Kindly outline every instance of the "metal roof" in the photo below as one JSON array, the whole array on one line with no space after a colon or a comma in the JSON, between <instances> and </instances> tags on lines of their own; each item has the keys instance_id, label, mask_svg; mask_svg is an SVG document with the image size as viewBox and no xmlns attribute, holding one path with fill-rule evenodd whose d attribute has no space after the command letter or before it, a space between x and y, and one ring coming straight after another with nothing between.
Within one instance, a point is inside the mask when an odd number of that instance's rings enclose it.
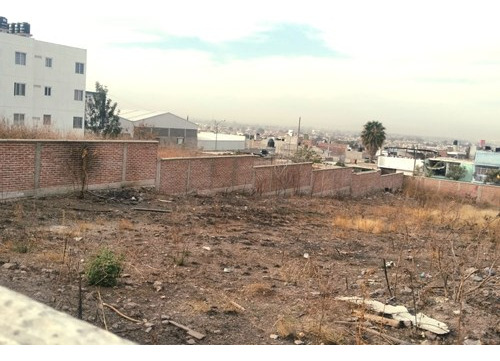
<instances>
[{"instance_id":1,"label":"metal roof","mask_svg":"<svg viewBox=\"0 0 500 361\"><path fill-rule=\"evenodd\" d=\"M125 120L136 125L158 128L166 128L187 129L198 130L198 125L186 119L180 117L169 112L140 110L122 110L119 115L121 120Z\"/></svg>"}]
</instances>

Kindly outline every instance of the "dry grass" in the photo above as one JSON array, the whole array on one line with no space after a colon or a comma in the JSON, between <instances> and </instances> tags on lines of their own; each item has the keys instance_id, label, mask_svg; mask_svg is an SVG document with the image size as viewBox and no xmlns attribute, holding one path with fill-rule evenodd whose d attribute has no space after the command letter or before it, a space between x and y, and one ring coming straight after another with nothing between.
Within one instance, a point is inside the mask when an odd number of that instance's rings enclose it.
<instances>
[{"instance_id":1,"label":"dry grass","mask_svg":"<svg viewBox=\"0 0 500 361\"><path fill-rule=\"evenodd\" d=\"M133 223L129 220L125 219L121 219L118 223L118 229L122 231L129 231L134 229L134 227Z\"/></svg>"},{"instance_id":2,"label":"dry grass","mask_svg":"<svg viewBox=\"0 0 500 361\"><path fill-rule=\"evenodd\" d=\"M369 218L362 216L358 216L353 218L342 216L338 216L334 218L333 223L334 227L338 227L344 229L356 230L357 231L374 234L378 234L389 231L389 228L387 223L380 219Z\"/></svg>"},{"instance_id":3,"label":"dry grass","mask_svg":"<svg viewBox=\"0 0 500 361\"><path fill-rule=\"evenodd\" d=\"M211 309L211 307L206 301L202 300L195 300L188 302L188 305L193 309L191 310L195 313L206 313L210 311Z\"/></svg>"},{"instance_id":4,"label":"dry grass","mask_svg":"<svg viewBox=\"0 0 500 361\"><path fill-rule=\"evenodd\" d=\"M246 286L245 286L243 291L246 296L249 297L268 296L272 294L273 294L273 290L270 285L262 283L253 283Z\"/></svg>"},{"instance_id":5,"label":"dry grass","mask_svg":"<svg viewBox=\"0 0 500 361\"><path fill-rule=\"evenodd\" d=\"M198 157L203 155L203 153L195 149L189 148L171 146L169 147L165 146L158 148L158 156L161 158L167 158L190 157Z\"/></svg>"},{"instance_id":6,"label":"dry grass","mask_svg":"<svg viewBox=\"0 0 500 361\"><path fill-rule=\"evenodd\" d=\"M284 339L293 338L298 334L298 328L296 320L294 318L285 316L280 316L276 322L275 324L277 335Z\"/></svg>"}]
</instances>

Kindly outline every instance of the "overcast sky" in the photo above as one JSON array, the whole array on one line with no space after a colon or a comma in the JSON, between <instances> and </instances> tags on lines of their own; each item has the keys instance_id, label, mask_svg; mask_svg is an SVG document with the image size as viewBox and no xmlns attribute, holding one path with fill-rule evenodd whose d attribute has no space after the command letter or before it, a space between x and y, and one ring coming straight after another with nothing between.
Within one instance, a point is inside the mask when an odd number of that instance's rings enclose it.
<instances>
[{"instance_id":1,"label":"overcast sky","mask_svg":"<svg viewBox=\"0 0 500 361\"><path fill-rule=\"evenodd\" d=\"M414 0L272 1L175 0L159 1L28 1L3 1L0 15L8 18L9 22L29 22L35 39L87 49L87 90L93 90L96 81L108 86L111 97L124 109L164 110L192 120L223 120L251 123L295 126L301 116L303 126L342 130L360 130L367 121L378 120L384 124L389 134L431 135L470 140L500 140L500 2L493 0Z\"/></svg>"}]
</instances>

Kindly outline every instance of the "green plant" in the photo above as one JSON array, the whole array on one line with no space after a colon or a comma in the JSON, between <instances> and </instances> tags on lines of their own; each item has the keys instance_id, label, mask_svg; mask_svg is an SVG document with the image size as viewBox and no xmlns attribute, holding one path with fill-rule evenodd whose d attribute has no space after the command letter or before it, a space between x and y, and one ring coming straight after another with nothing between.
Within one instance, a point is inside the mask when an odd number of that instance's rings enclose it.
<instances>
[{"instance_id":1,"label":"green plant","mask_svg":"<svg viewBox=\"0 0 500 361\"><path fill-rule=\"evenodd\" d=\"M451 164L448 169L446 176L448 178L450 178L456 181L464 177L465 176L467 171L466 168L457 164Z\"/></svg>"},{"instance_id":2,"label":"green plant","mask_svg":"<svg viewBox=\"0 0 500 361\"><path fill-rule=\"evenodd\" d=\"M123 268L123 256L118 256L112 251L106 248L103 248L91 259L86 270L86 274L88 282L91 285L110 287L115 286Z\"/></svg>"},{"instance_id":3,"label":"green plant","mask_svg":"<svg viewBox=\"0 0 500 361\"><path fill-rule=\"evenodd\" d=\"M500 169L496 169L498 170L492 170L487 173L486 176L485 182L490 182L498 185L499 183L500 185Z\"/></svg>"}]
</instances>

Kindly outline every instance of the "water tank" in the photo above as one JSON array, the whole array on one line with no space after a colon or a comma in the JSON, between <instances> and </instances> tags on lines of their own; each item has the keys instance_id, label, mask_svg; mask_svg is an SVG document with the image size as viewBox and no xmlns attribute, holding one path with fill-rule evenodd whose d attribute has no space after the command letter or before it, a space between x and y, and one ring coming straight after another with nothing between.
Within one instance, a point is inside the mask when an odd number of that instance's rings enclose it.
<instances>
[{"instance_id":1,"label":"water tank","mask_svg":"<svg viewBox=\"0 0 500 361\"><path fill-rule=\"evenodd\" d=\"M19 33L24 34L30 34L30 24L25 22L21 23L19 23Z\"/></svg>"}]
</instances>

